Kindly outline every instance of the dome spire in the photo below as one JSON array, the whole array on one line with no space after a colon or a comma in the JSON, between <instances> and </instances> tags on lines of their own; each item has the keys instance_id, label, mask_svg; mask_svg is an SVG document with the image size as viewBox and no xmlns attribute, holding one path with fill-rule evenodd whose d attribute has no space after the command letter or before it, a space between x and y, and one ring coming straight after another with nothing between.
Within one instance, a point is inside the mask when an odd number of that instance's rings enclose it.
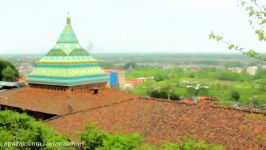
<instances>
[{"instance_id":1,"label":"dome spire","mask_svg":"<svg viewBox=\"0 0 266 150\"><path fill-rule=\"evenodd\" d=\"M71 19L68 11L67 21L67 25L68 23L70 26L71 22Z\"/></svg>"}]
</instances>

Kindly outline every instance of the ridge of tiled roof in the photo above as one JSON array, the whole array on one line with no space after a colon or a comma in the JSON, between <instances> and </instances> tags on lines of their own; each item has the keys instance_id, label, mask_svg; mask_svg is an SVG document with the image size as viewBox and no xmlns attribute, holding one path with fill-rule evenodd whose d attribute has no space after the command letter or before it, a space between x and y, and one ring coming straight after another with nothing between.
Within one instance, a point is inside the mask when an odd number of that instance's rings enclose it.
<instances>
[{"instance_id":1,"label":"ridge of tiled roof","mask_svg":"<svg viewBox=\"0 0 266 150\"><path fill-rule=\"evenodd\" d=\"M141 99L154 100L162 102L171 103L177 103L183 105L189 105L184 103L183 102L170 100L157 98L151 98L139 96L138 96L136 97L135 97L123 100L109 104L99 106L92 108L85 109L69 113L61 115L56 116L45 120L42 122L48 122L59 118L68 116L83 112L90 111L97 109L103 108L105 107L109 107L113 105L117 105L118 104L127 102L137 99ZM195 105L197 104L192 104Z\"/></svg>"},{"instance_id":2,"label":"ridge of tiled roof","mask_svg":"<svg viewBox=\"0 0 266 150\"><path fill-rule=\"evenodd\" d=\"M106 89L102 90L96 95L91 94L87 91L82 92L80 91L71 91L71 92L52 90L41 89L26 87L24 88L19 88L2 92L0 92L0 105L15 107L23 109L50 114L58 115L62 115L86 109L92 108L125 100L125 99L129 99L136 96L123 92L119 92L112 89ZM71 107L71 110L68 109Z\"/></svg>"},{"instance_id":3,"label":"ridge of tiled roof","mask_svg":"<svg viewBox=\"0 0 266 150\"><path fill-rule=\"evenodd\" d=\"M46 122L58 132L73 140L78 140L78 136L74 132L84 130L88 122L96 123L99 128L113 132L114 132L118 129L125 133L139 132L148 138L147 143L157 144L167 140L168 141L175 142L176 138L180 136L194 135L195 138L204 140L208 143L219 144L223 145L229 149L261 149L266 148L265 143L258 138L259 136L266 137L266 117L263 115L257 118L253 118L256 114L239 110L212 107L213 103L210 101L203 101L196 105L188 105L170 101L137 97L129 101L115 104L95 109L67 115L50 120Z\"/></svg>"},{"instance_id":4,"label":"ridge of tiled roof","mask_svg":"<svg viewBox=\"0 0 266 150\"><path fill-rule=\"evenodd\" d=\"M182 101L167 100L167 99L156 98L146 97L139 96L137 97L126 99L116 102L109 104L99 106L92 108L85 109L74 112L69 113L61 115L56 116L43 121L44 122L48 122L59 118L64 117L75 114L87 111L91 111L97 109L99 109L105 107L109 107L113 105L116 105L122 103L128 102L133 100L138 99L154 100L167 103L173 103L183 105L192 105L190 104L183 103ZM219 106L212 103L209 103L208 106L214 108L220 109L224 109L232 111L237 111L245 113L251 113L260 114L266 116L266 111L255 109L239 108L231 107ZM210 102L216 101L214 100L206 100ZM191 104L193 105L197 105L197 107L200 107L200 105L196 104ZM206 103L203 104L205 105L207 104Z\"/></svg>"},{"instance_id":5,"label":"ridge of tiled roof","mask_svg":"<svg viewBox=\"0 0 266 150\"><path fill-rule=\"evenodd\" d=\"M127 99L112 103L98 106L97 107L85 109L81 110L66 114L60 115L44 120L43 122L45 122L45 123L59 118L64 117L71 115L77 114L82 112L91 111L97 109L103 108L105 107L109 107L113 105L116 105L122 103L128 102L133 100L137 98L129 98L131 99Z\"/></svg>"}]
</instances>

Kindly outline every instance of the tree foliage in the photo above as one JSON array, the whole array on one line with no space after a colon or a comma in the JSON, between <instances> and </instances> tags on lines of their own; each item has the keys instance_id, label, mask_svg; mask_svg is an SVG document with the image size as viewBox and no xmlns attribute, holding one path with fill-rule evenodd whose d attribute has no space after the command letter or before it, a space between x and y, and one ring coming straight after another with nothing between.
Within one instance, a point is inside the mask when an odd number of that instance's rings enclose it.
<instances>
[{"instance_id":1,"label":"tree foliage","mask_svg":"<svg viewBox=\"0 0 266 150\"><path fill-rule=\"evenodd\" d=\"M132 62L129 62L124 65L124 69L128 70L132 70L137 68L137 67L136 63Z\"/></svg>"},{"instance_id":2,"label":"tree foliage","mask_svg":"<svg viewBox=\"0 0 266 150\"><path fill-rule=\"evenodd\" d=\"M1 60L0 61L0 80L11 81L15 81L17 77L18 79L19 75L19 74L14 65L7 61Z\"/></svg>"},{"instance_id":3,"label":"tree foliage","mask_svg":"<svg viewBox=\"0 0 266 150\"><path fill-rule=\"evenodd\" d=\"M240 97L240 95L238 91L232 91L231 94L231 98L235 101L239 101Z\"/></svg>"},{"instance_id":4,"label":"tree foliage","mask_svg":"<svg viewBox=\"0 0 266 150\"><path fill-rule=\"evenodd\" d=\"M81 141L83 141L85 143L84 148L87 150L109 150L113 149L120 150L129 150L136 149L141 147L141 143L143 139L143 137L138 134L127 135L119 133L113 134L99 130L94 126L89 126L84 133L81 134Z\"/></svg>"},{"instance_id":5,"label":"tree foliage","mask_svg":"<svg viewBox=\"0 0 266 150\"><path fill-rule=\"evenodd\" d=\"M161 89L163 90L154 90L149 92L149 96L155 98L168 99L168 92L170 92L170 99L173 100L180 100L180 96L175 93L171 92L166 89Z\"/></svg>"},{"instance_id":6,"label":"tree foliage","mask_svg":"<svg viewBox=\"0 0 266 150\"><path fill-rule=\"evenodd\" d=\"M224 148L222 146L213 144L207 144L205 141L201 140L187 139L180 144L166 143L163 145L163 149L166 150L224 150Z\"/></svg>"},{"instance_id":7,"label":"tree foliage","mask_svg":"<svg viewBox=\"0 0 266 150\"><path fill-rule=\"evenodd\" d=\"M179 144L168 142L164 144L160 145L153 145L143 144L143 140L144 138L139 134L132 134L130 135L118 133L113 134L99 130L94 125L90 125L86 130L86 131L81 134L81 141L85 142L84 148L87 150L114 150L112 149L119 150L157 150L161 149L168 150L193 150L197 149L204 150L221 150L225 149L222 146L213 144L208 144L201 140L199 140L189 139L185 137L184 136L183 141L179 142Z\"/></svg>"},{"instance_id":8,"label":"tree foliage","mask_svg":"<svg viewBox=\"0 0 266 150\"><path fill-rule=\"evenodd\" d=\"M3 69L1 73L3 77L2 80L5 81L16 81L16 71L9 66L7 66L7 67Z\"/></svg>"},{"instance_id":9,"label":"tree foliage","mask_svg":"<svg viewBox=\"0 0 266 150\"><path fill-rule=\"evenodd\" d=\"M157 74L154 76L154 80L158 82L159 82L164 80L168 77L162 74Z\"/></svg>"},{"instance_id":10,"label":"tree foliage","mask_svg":"<svg viewBox=\"0 0 266 150\"><path fill-rule=\"evenodd\" d=\"M67 140L60 136L56 134L48 127L42 123L41 123L37 121L33 118L25 114L20 114L16 112L8 111L0 111L0 149L36 149L34 150L42 149L67 149L67 147L59 147L51 145L39 145L48 142L66 142ZM35 143L36 145L15 146L13 145L7 146L5 143L7 142L21 142L31 143L31 144Z\"/></svg>"},{"instance_id":11,"label":"tree foliage","mask_svg":"<svg viewBox=\"0 0 266 150\"><path fill-rule=\"evenodd\" d=\"M254 32L257 36L257 39L260 41L266 41L265 29L266 21L266 5L264 4L265 2L260 1L260 3L256 0L247 0L249 1L243 0L238 0L239 3L244 9L246 11L249 18L249 20L248 21ZM265 61L266 61L266 57L264 55L257 53L257 51L253 49L246 49L236 44L225 41L223 37L220 35L213 32L211 32L208 39L213 40L220 42L222 42L227 46L229 50L233 50L238 51L247 56L250 57Z\"/></svg>"}]
</instances>

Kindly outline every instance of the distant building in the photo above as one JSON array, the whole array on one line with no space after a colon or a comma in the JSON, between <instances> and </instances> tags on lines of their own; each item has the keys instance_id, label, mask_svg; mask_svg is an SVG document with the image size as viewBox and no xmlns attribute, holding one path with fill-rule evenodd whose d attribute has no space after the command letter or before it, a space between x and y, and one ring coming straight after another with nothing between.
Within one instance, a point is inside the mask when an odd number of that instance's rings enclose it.
<instances>
[{"instance_id":1,"label":"distant building","mask_svg":"<svg viewBox=\"0 0 266 150\"><path fill-rule=\"evenodd\" d=\"M122 89L126 88L125 87L125 82L126 84L125 77L125 72L121 70L113 69L105 69L104 71L107 73L109 78L107 86L108 85L110 87L117 87L117 86Z\"/></svg>"},{"instance_id":2,"label":"distant building","mask_svg":"<svg viewBox=\"0 0 266 150\"><path fill-rule=\"evenodd\" d=\"M246 70L247 73L251 75L256 75L258 68L259 67L253 66L252 67L248 67Z\"/></svg>"}]
</instances>

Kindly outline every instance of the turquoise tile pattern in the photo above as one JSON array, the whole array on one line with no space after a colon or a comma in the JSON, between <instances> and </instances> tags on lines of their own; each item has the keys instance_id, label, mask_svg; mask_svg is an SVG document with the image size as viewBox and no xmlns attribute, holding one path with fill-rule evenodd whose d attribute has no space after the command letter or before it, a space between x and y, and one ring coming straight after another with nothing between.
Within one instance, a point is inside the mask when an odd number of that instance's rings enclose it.
<instances>
[{"instance_id":1,"label":"turquoise tile pattern","mask_svg":"<svg viewBox=\"0 0 266 150\"><path fill-rule=\"evenodd\" d=\"M90 56L89 52L80 45L78 40L71 25L71 19L68 15L67 20L67 24L56 43L50 50L46 55L36 62L37 66L28 76L28 83L37 84L53 85L62 86L72 86L88 84L103 83L107 83L108 77L106 73L99 66L96 59Z\"/></svg>"}]
</instances>

